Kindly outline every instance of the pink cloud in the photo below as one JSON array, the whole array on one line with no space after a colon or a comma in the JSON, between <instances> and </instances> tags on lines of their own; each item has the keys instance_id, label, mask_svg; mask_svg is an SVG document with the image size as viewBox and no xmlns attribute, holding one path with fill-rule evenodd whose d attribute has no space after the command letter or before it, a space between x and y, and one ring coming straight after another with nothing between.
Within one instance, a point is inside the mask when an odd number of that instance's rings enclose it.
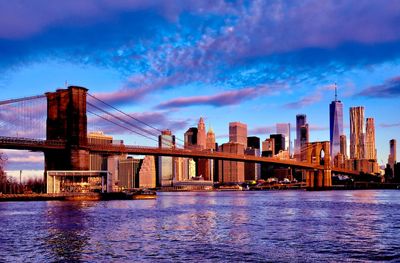
<instances>
[{"instance_id":1,"label":"pink cloud","mask_svg":"<svg viewBox=\"0 0 400 263\"><path fill-rule=\"evenodd\" d=\"M207 96L184 97L175 99L160 104L156 107L160 109L175 108L179 108L192 106L199 105L208 105L216 107L221 107L231 105L235 105L247 100L268 94L270 94L274 91L269 87L263 86L261 87L252 87L236 90L223 92L215 95Z\"/></svg>"}]
</instances>

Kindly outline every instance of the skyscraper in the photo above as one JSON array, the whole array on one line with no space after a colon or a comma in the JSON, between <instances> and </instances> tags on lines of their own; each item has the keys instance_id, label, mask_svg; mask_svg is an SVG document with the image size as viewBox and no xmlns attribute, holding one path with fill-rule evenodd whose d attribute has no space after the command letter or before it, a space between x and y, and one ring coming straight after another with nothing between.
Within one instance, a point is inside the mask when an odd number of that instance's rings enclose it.
<instances>
[{"instance_id":1,"label":"skyscraper","mask_svg":"<svg viewBox=\"0 0 400 263\"><path fill-rule=\"evenodd\" d=\"M389 164L392 170L393 171L394 171L394 167L396 163L396 150L397 144L395 139L391 139L389 143L390 147L390 152L388 160L388 164Z\"/></svg>"},{"instance_id":2,"label":"skyscraper","mask_svg":"<svg viewBox=\"0 0 400 263\"><path fill-rule=\"evenodd\" d=\"M365 155L364 152L364 132L363 134L364 128L364 107L360 106L356 107L351 107L350 110L350 158L353 159L363 159Z\"/></svg>"},{"instance_id":3,"label":"skyscraper","mask_svg":"<svg viewBox=\"0 0 400 263\"><path fill-rule=\"evenodd\" d=\"M345 157L343 158L347 159L347 144L346 135L340 135L340 153Z\"/></svg>"},{"instance_id":4,"label":"skyscraper","mask_svg":"<svg viewBox=\"0 0 400 263\"><path fill-rule=\"evenodd\" d=\"M216 149L215 134L212 128L210 126L209 129L207 133L206 144L206 149L209 150L215 151ZM208 162L209 175L209 179L212 180L214 179L214 174L218 174L217 173L215 170L215 160L213 159L209 159Z\"/></svg>"},{"instance_id":5,"label":"skyscraper","mask_svg":"<svg viewBox=\"0 0 400 263\"><path fill-rule=\"evenodd\" d=\"M199 120L197 130L198 130L197 135L197 143L200 149L202 150L206 148L206 129L204 121L202 117Z\"/></svg>"},{"instance_id":6,"label":"skyscraper","mask_svg":"<svg viewBox=\"0 0 400 263\"><path fill-rule=\"evenodd\" d=\"M220 165L219 166L219 182L225 182L223 183L232 182L242 182L245 180L244 173L244 162L230 161L219 161ZM244 146L242 143L232 142L231 142L220 145L220 152L239 154L244 154Z\"/></svg>"},{"instance_id":7,"label":"skyscraper","mask_svg":"<svg viewBox=\"0 0 400 263\"><path fill-rule=\"evenodd\" d=\"M232 122L230 123L229 124L229 141L239 143L243 145L246 150L247 146L247 125L239 122Z\"/></svg>"},{"instance_id":8,"label":"skyscraper","mask_svg":"<svg viewBox=\"0 0 400 263\"><path fill-rule=\"evenodd\" d=\"M271 134L270 137L270 139L274 139L274 150L273 154L276 155L281 151L283 151L285 148L285 137L281 134Z\"/></svg>"},{"instance_id":9,"label":"skyscraper","mask_svg":"<svg viewBox=\"0 0 400 263\"><path fill-rule=\"evenodd\" d=\"M365 143L365 158L371 160L375 160L377 159L376 154L375 137L375 133L374 118L367 118L366 120L366 124Z\"/></svg>"},{"instance_id":10,"label":"skyscraper","mask_svg":"<svg viewBox=\"0 0 400 263\"><path fill-rule=\"evenodd\" d=\"M307 144L308 142L308 128L306 116L305 114L299 114L297 115L296 116L296 130L295 149L295 154L296 156L300 156L302 146L304 146L306 142Z\"/></svg>"},{"instance_id":11,"label":"skyscraper","mask_svg":"<svg viewBox=\"0 0 400 263\"><path fill-rule=\"evenodd\" d=\"M190 127L184 134L184 147L187 148L192 148L197 146L197 139L198 129L194 127Z\"/></svg>"},{"instance_id":12,"label":"skyscraper","mask_svg":"<svg viewBox=\"0 0 400 263\"><path fill-rule=\"evenodd\" d=\"M261 165L258 163L246 162L245 165L245 180L256 180L260 178L261 174ZM245 149L245 154L248 155L256 156L260 156L260 138L255 136L251 136L247 138L247 149Z\"/></svg>"},{"instance_id":13,"label":"skyscraper","mask_svg":"<svg viewBox=\"0 0 400 263\"><path fill-rule=\"evenodd\" d=\"M337 95L336 84L335 86L335 100L331 102L330 107L330 150L331 157L332 162L333 160L336 155L336 154L340 152L340 137L343 133L343 106L342 102L337 100Z\"/></svg>"},{"instance_id":14,"label":"skyscraper","mask_svg":"<svg viewBox=\"0 0 400 263\"><path fill-rule=\"evenodd\" d=\"M206 149L216 150L214 149L216 149L215 134L212 128L210 126L209 129L207 133L206 144Z\"/></svg>"},{"instance_id":15,"label":"skyscraper","mask_svg":"<svg viewBox=\"0 0 400 263\"><path fill-rule=\"evenodd\" d=\"M281 134L284 136L285 144L283 151L284 150L288 151L290 155L290 145L291 141L290 134L290 123L277 123L276 126L276 130L277 134Z\"/></svg>"},{"instance_id":16,"label":"skyscraper","mask_svg":"<svg viewBox=\"0 0 400 263\"><path fill-rule=\"evenodd\" d=\"M247 137L247 147L250 148L256 149L260 150L260 138L255 136L249 136L251 137Z\"/></svg>"},{"instance_id":17,"label":"skyscraper","mask_svg":"<svg viewBox=\"0 0 400 263\"><path fill-rule=\"evenodd\" d=\"M174 178L175 177L174 168L174 162L173 157L166 157L162 156L164 157L158 157L158 184L161 186L171 186ZM174 148L175 146L175 137L170 130L163 130L160 136L159 137L159 147L162 148Z\"/></svg>"}]
</instances>

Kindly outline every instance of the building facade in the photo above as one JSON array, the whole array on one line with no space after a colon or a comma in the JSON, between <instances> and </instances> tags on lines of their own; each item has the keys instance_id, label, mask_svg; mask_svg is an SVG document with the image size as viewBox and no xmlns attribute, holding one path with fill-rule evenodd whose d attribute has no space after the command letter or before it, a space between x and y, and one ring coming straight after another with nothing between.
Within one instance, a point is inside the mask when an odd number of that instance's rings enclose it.
<instances>
[{"instance_id":1,"label":"building facade","mask_svg":"<svg viewBox=\"0 0 400 263\"><path fill-rule=\"evenodd\" d=\"M243 145L245 150L247 147L247 125L243 123L237 122L233 122L229 123L229 142L239 143Z\"/></svg>"},{"instance_id":2,"label":"building facade","mask_svg":"<svg viewBox=\"0 0 400 263\"><path fill-rule=\"evenodd\" d=\"M119 163L118 170L119 168L118 177L118 186L120 190L136 188L139 188L139 173L141 165L143 160L142 159L128 158L124 160L120 160Z\"/></svg>"},{"instance_id":3,"label":"building facade","mask_svg":"<svg viewBox=\"0 0 400 263\"><path fill-rule=\"evenodd\" d=\"M278 134L282 134L284 137L285 143L284 148L283 150L288 152L290 156L290 146L291 142L290 131L290 123L277 123L276 126L276 133Z\"/></svg>"},{"instance_id":4,"label":"building facade","mask_svg":"<svg viewBox=\"0 0 400 263\"><path fill-rule=\"evenodd\" d=\"M365 143L365 158L371 160L375 160L377 159L376 152L375 135L375 131L374 118L367 118L366 121Z\"/></svg>"},{"instance_id":5,"label":"building facade","mask_svg":"<svg viewBox=\"0 0 400 263\"><path fill-rule=\"evenodd\" d=\"M219 183L237 183L245 181L244 172L244 162L228 161L220 161L218 166L219 170ZM243 144L235 142L231 142L220 145L220 152L239 154L243 155L245 150Z\"/></svg>"},{"instance_id":6,"label":"building facade","mask_svg":"<svg viewBox=\"0 0 400 263\"><path fill-rule=\"evenodd\" d=\"M300 153L301 146L300 145L301 131L301 127L302 127L307 124L307 119L305 114L300 114L296 115L296 136L294 145L295 151L295 155L299 155Z\"/></svg>"},{"instance_id":7,"label":"building facade","mask_svg":"<svg viewBox=\"0 0 400 263\"><path fill-rule=\"evenodd\" d=\"M340 135L340 152L344 157L346 159L348 158L347 149L347 140L346 135Z\"/></svg>"},{"instance_id":8,"label":"building facade","mask_svg":"<svg viewBox=\"0 0 400 263\"><path fill-rule=\"evenodd\" d=\"M390 151L388 159L388 163L393 172L395 167L396 161L396 151L397 143L395 139L391 139L389 143Z\"/></svg>"},{"instance_id":9,"label":"building facade","mask_svg":"<svg viewBox=\"0 0 400 263\"><path fill-rule=\"evenodd\" d=\"M200 150L202 150L206 148L206 129L204 121L202 117L199 120L197 130L197 145L199 146Z\"/></svg>"},{"instance_id":10,"label":"building facade","mask_svg":"<svg viewBox=\"0 0 400 263\"><path fill-rule=\"evenodd\" d=\"M330 143L331 147L330 148L330 152L332 159L340 152L340 137L343 133L343 106L342 102L337 100L337 96L335 91L335 101L332 101L330 105Z\"/></svg>"},{"instance_id":11,"label":"building facade","mask_svg":"<svg viewBox=\"0 0 400 263\"><path fill-rule=\"evenodd\" d=\"M163 187L164 186L172 186L175 176L174 161L174 157L169 157L162 156L158 157L158 185ZM175 137L170 130L164 130L159 137L159 147L162 148L174 148L175 146Z\"/></svg>"},{"instance_id":12,"label":"building facade","mask_svg":"<svg viewBox=\"0 0 400 263\"><path fill-rule=\"evenodd\" d=\"M364 144L364 107L360 106L356 107L351 107L350 110L350 158L353 159L363 159L365 155L364 150L365 149Z\"/></svg>"}]
</instances>

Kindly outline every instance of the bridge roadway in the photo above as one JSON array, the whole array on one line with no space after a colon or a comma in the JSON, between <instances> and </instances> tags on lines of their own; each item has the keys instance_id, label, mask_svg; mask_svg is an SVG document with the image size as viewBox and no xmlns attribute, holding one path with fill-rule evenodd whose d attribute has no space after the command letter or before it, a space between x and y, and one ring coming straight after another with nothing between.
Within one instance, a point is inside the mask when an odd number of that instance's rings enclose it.
<instances>
[{"instance_id":1,"label":"bridge roadway","mask_svg":"<svg viewBox=\"0 0 400 263\"><path fill-rule=\"evenodd\" d=\"M121 144L104 145L94 144L88 144L87 149L91 152L95 152L107 154L121 154L144 155L164 156L213 159L229 161L250 162L273 164L291 167L294 168L323 170L325 168L320 165L304 162L300 162L292 160L284 160L272 157L263 157L247 155L241 155L221 152L209 151L199 151L175 148L171 149L165 148L138 146L133 146ZM8 137L0 137L0 149L14 149L19 150L42 151L62 150L66 148L65 141L35 139ZM332 173L337 173L351 175L359 175L359 172L336 168L332 168Z\"/></svg>"}]
</instances>

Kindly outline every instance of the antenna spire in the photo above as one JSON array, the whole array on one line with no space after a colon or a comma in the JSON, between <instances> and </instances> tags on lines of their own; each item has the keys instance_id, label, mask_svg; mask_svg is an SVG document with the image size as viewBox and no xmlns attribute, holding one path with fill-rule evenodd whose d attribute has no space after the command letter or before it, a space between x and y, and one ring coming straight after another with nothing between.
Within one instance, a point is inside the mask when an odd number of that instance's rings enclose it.
<instances>
[{"instance_id":1,"label":"antenna spire","mask_svg":"<svg viewBox=\"0 0 400 263\"><path fill-rule=\"evenodd\" d=\"M337 101L337 87L336 82L334 83L335 89L335 101Z\"/></svg>"}]
</instances>

